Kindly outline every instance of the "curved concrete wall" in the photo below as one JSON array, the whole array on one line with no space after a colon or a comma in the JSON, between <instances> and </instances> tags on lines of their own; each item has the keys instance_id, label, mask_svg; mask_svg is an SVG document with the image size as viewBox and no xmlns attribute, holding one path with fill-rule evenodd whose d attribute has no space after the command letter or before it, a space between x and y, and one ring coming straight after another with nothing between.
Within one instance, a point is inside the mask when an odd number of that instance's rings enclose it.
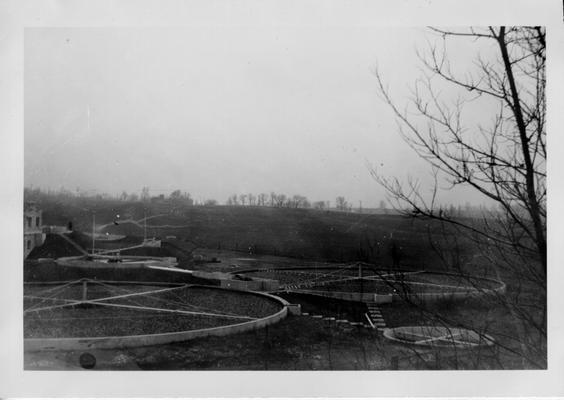
<instances>
[{"instance_id":1,"label":"curved concrete wall","mask_svg":"<svg viewBox=\"0 0 564 400\"><path fill-rule=\"evenodd\" d=\"M219 290L226 290L270 298L282 305L282 309L276 313L269 316L258 319L237 324L195 330L155 334L112 337L80 338L61 338L33 339L24 339L24 351L61 350L82 350L105 349L128 347L135 347L164 344L180 342L197 338L212 336L223 336L262 328L277 323L286 317L288 313L288 302L276 296L263 293L249 292L212 287L211 288Z\"/></svg>"},{"instance_id":2,"label":"curved concrete wall","mask_svg":"<svg viewBox=\"0 0 564 400\"><path fill-rule=\"evenodd\" d=\"M118 266L123 269L128 268L146 267L149 261L151 265L162 266L170 266L177 263L175 257L156 257L134 256L123 256L124 259L131 260L139 260L138 262L114 263L110 263L90 260L86 260L84 256L79 256L77 257L64 257L56 259L55 262L59 265L67 267L74 267L89 268L93 269L98 268L105 268ZM96 256L101 259L110 259L110 256Z\"/></svg>"},{"instance_id":3,"label":"curved concrete wall","mask_svg":"<svg viewBox=\"0 0 564 400\"><path fill-rule=\"evenodd\" d=\"M464 349L472 348L480 346L491 346L495 344L494 339L489 335L466 329L440 326L403 326L401 327L383 329L383 336L387 339L396 342L412 346L431 347L438 347ZM423 334L429 331L429 338L435 335L440 336L453 333L468 332L467 335L472 336L477 340L475 343L468 342L466 345L455 342L445 343L447 344L438 343L435 341L425 341L421 342L406 340L396 336L396 332L411 334L411 332L421 337L422 332Z\"/></svg>"},{"instance_id":4,"label":"curved concrete wall","mask_svg":"<svg viewBox=\"0 0 564 400\"><path fill-rule=\"evenodd\" d=\"M492 288L485 288L481 289L469 287L461 290L448 292L435 292L411 294L392 294L392 300L406 300L428 304L443 300L448 300L457 301L471 298L475 298L488 296L498 294L502 295L506 293L506 284L501 281L489 278L478 278L496 285ZM456 274L444 273L445 275L456 276Z\"/></svg>"}]
</instances>

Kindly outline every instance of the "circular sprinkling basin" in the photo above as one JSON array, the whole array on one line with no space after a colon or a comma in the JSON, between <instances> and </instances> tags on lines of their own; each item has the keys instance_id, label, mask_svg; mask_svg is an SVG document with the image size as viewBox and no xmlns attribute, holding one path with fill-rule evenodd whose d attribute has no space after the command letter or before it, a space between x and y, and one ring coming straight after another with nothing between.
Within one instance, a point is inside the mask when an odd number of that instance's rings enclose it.
<instances>
[{"instance_id":1,"label":"circular sprinkling basin","mask_svg":"<svg viewBox=\"0 0 564 400\"><path fill-rule=\"evenodd\" d=\"M25 283L24 288L24 347L26 351L55 349L60 350L141 346L177 342L205 336L219 336L256 329L278 322L287 315L287 302L272 295L239 291L206 286L178 284L153 284L110 282L87 279L73 281L50 283Z\"/></svg>"},{"instance_id":2,"label":"circular sprinkling basin","mask_svg":"<svg viewBox=\"0 0 564 400\"><path fill-rule=\"evenodd\" d=\"M256 269L237 272L253 277L272 279L280 281L281 290L305 293L348 300L372 302L390 302L394 300L414 300L428 302L437 301L443 299L460 299L495 293L505 293L505 283L496 280L460 274L433 272L422 270L389 271L372 267L360 267L356 265L345 265L347 266L278 268L262 270Z\"/></svg>"}]
</instances>

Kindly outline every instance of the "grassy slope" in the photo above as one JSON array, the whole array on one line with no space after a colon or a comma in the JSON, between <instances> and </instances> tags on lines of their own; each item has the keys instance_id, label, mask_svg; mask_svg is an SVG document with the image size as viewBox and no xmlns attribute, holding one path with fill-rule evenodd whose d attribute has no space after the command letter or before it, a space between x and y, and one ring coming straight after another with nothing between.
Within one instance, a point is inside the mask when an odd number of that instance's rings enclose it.
<instances>
[{"instance_id":1,"label":"grassy slope","mask_svg":"<svg viewBox=\"0 0 564 400\"><path fill-rule=\"evenodd\" d=\"M66 256L79 256L83 254L80 252L68 242L61 237L57 235L53 234L47 234L45 241L42 246L36 247L32 250L28 256L28 259L51 258L56 258Z\"/></svg>"},{"instance_id":2,"label":"grassy slope","mask_svg":"<svg viewBox=\"0 0 564 400\"><path fill-rule=\"evenodd\" d=\"M175 234L179 239L192 241L201 247L246 251L252 248L254 253L287 256L299 258L332 261L365 261L392 264L391 247L393 241L401 248L402 264L435 269L439 268L436 255L429 244L428 228L425 221L416 221L396 215L371 215L299 209L260 207L240 207L218 206L179 207L168 204L127 203L108 200L97 204L78 204L42 203L45 224L65 224L72 220L75 229L86 231L91 229L92 215L83 208L96 207L96 225L111 223L119 213L121 220L136 220L141 226L126 222L106 227L103 232L143 237L142 220L145 206L147 216L162 215L148 220L147 225L147 235L161 237ZM431 225L431 230L437 230L436 226Z\"/></svg>"}]
</instances>

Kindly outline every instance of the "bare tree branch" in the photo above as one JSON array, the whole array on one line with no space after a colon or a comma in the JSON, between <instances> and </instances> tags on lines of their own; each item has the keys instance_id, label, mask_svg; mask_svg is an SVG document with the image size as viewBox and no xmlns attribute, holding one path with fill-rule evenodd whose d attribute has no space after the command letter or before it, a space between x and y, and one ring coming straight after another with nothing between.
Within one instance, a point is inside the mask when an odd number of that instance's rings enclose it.
<instances>
[{"instance_id":1,"label":"bare tree branch","mask_svg":"<svg viewBox=\"0 0 564 400\"><path fill-rule=\"evenodd\" d=\"M429 43L426 52L418 55L422 65L421 76L412 87L411 96L402 107L392 97L379 70L375 72L379 95L395 114L401 137L419 156L430 164L434 182L428 196L422 191L420 183L410 178L404 186L398 178L384 178L372 167L371 172L376 181L386 189L395 207L405 215L439 221L467 233L487 253L495 254L491 259L492 264L511 272L515 285L512 299L502 298L498 299L520 323L519 334L522 350L533 352L546 350L546 272L547 267L546 242L546 114L545 29L541 27L491 27L483 29L449 30L430 28L440 41ZM450 187L461 186L472 188L496 204L498 211L480 219L463 219L445 212L438 204L440 180ZM453 70L447 51L447 42L470 40L475 44L489 43L488 52L480 52L464 73ZM481 122L468 125L465 117L466 107L477 102L485 104L494 116L488 123ZM520 302L520 294L528 284L538 289L539 303ZM458 89L458 95L454 100L443 94L442 86ZM540 342L534 342L533 338L540 338Z\"/></svg>"}]
</instances>

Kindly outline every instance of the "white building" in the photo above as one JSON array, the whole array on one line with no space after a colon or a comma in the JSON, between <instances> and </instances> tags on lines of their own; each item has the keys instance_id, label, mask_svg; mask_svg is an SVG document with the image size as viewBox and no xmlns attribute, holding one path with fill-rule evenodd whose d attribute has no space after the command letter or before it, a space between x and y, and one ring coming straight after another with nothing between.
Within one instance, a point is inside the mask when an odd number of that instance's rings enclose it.
<instances>
[{"instance_id":1,"label":"white building","mask_svg":"<svg viewBox=\"0 0 564 400\"><path fill-rule=\"evenodd\" d=\"M45 235L42 229L42 211L33 203L29 202L24 204L24 217L23 221L24 225L24 258L26 258L35 247L42 245L45 239Z\"/></svg>"}]
</instances>

